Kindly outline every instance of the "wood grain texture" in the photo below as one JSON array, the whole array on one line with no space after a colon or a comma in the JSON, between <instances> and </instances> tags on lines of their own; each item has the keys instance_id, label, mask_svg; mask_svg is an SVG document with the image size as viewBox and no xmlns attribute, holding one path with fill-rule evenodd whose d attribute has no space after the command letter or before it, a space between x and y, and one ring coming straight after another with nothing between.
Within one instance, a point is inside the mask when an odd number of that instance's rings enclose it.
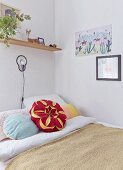
<instances>
[{"instance_id":1,"label":"wood grain texture","mask_svg":"<svg viewBox=\"0 0 123 170\"><path fill-rule=\"evenodd\" d=\"M8 42L10 43L8 44L19 45L17 46L22 46L26 47L39 49L47 51L52 51L53 52L63 50L61 48L57 48L51 47L48 46L35 43L33 43L26 41L14 39L10 39ZM0 40L1 43L4 43L4 41L2 40Z\"/></svg>"}]
</instances>

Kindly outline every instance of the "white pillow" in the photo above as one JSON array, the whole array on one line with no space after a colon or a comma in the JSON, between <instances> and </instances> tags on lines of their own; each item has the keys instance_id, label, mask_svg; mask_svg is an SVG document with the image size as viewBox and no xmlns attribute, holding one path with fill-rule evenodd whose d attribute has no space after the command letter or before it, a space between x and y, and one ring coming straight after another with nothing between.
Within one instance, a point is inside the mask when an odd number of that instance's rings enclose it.
<instances>
[{"instance_id":1,"label":"white pillow","mask_svg":"<svg viewBox=\"0 0 123 170\"><path fill-rule=\"evenodd\" d=\"M61 97L56 94L52 94L48 95L37 96L26 98L24 100L24 105L26 109L31 109L33 103L36 101L45 99L46 100L51 100L61 105L61 106L67 104Z\"/></svg>"}]
</instances>

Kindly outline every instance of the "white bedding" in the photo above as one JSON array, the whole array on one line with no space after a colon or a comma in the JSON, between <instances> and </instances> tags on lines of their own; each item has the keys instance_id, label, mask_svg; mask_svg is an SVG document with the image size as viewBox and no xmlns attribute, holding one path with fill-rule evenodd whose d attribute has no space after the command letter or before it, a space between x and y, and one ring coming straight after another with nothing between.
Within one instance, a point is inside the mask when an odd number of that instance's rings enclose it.
<instances>
[{"instance_id":1,"label":"white bedding","mask_svg":"<svg viewBox=\"0 0 123 170\"><path fill-rule=\"evenodd\" d=\"M36 101L44 99L47 100L51 100L58 103L62 106L67 104L59 95L55 94L49 94L49 95L35 96L27 98L24 99L24 105L26 109L30 109L31 108L33 103Z\"/></svg>"},{"instance_id":2,"label":"white bedding","mask_svg":"<svg viewBox=\"0 0 123 170\"><path fill-rule=\"evenodd\" d=\"M103 124L104 126L116 128L122 128L123 130L123 127L116 126L106 123L100 122L96 122L94 118L89 118L81 116L78 116L78 117L71 119L67 121L67 126L61 131L53 133L46 133L48 134L41 133L32 137L19 141L11 141L11 143L7 144L8 142L1 143L0 145L0 152L1 150L2 149L2 153L3 151L4 153L4 155L0 157L1 162L0 163L0 170L5 170L6 167L10 160L7 160L22 152L31 148L48 143L54 140L56 140L65 136L66 136L80 128L91 123L96 123ZM8 148L5 149L5 144L6 146L8 145ZM9 152L6 151L9 149ZM1 151L0 153L0 155L1 155Z\"/></svg>"},{"instance_id":3,"label":"white bedding","mask_svg":"<svg viewBox=\"0 0 123 170\"><path fill-rule=\"evenodd\" d=\"M6 161L25 151L34 147L43 145L50 142L58 139L63 137L80 128L91 123L95 122L95 120L94 118L79 116L76 117L71 119L67 121L66 126L63 130L56 132L50 133L46 133L42 132L34 136L27 138L26 138L22 140L11 140L5 141L0 143L0 161Z\"/></svg>"},{"instance_id":4,"label":"white bedding","mask_svg":"<svg viewBox=\"0 0 123 170\"><path fill-rule=\"evenodd\" d=\"M123 129L123 127L114 125L108 123L102 122L98 122L96 123L101 124L107 127L118 128Z\"/></svg>"},{"instance_id":5,"label":"white bedding","mask_svg":"<svg viewBox=\"0 0 123 170\"><path fill-rule=\"evenodd\" d=\"M7 163L3 162L0 162L0 170L5 170L6 166L7 168Z\"/></svg>"}]
</instances>

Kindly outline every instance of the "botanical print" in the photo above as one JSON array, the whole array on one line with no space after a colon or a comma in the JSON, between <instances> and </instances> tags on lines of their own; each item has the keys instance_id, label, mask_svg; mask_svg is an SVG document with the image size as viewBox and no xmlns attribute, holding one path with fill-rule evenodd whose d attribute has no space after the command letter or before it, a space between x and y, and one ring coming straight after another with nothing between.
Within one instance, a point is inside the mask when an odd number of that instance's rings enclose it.
<instances>
[{"instance_id":1,"label":"botanical print","mask_svg":"<svg viewBox=\"0 0 123 170\"><path fill-rule=\"evenodd\" d=\"M116 57L112 57L114 58L102 58L98 60L98 74L99 78L115 78L113 79L118 78L118 58Z\"/></svg>"},{"instance_id":2,"label":"botanical print","mask_svg":"<svg viewBox=\"0 0 123 170\"><path fill-rule=\"evenodd\" d=\"M80 55L82 56L96 54L105 54L111 52L112 44L112 26L110 25L108 26L107 26L99 28L89 30L80 32L77 32L75 35L75 53L77 56Z\"/></svg>"}]
</instances>

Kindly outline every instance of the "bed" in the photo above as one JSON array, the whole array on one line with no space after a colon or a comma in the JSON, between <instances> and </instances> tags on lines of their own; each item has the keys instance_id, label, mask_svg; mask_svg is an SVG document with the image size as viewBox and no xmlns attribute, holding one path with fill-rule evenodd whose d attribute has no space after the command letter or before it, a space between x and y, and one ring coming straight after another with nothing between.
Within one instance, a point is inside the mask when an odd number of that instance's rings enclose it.
<instances>
[{"instance_id":1,"label":"bed","mask_svg":"<svg viewBox=\"0 0 123 170\"><path fill-rule=\"evenodd\" d=\"M96 123L94 119L89 120L85 119L81 120L77 118L72 120L68 123L67 129L65 129L63 133L51 139L50 142L42 142L45 144L38 145L33 148L26 151L22 152L11 160L7 160L2 163L1 164L0 170L29 170L40 169L49 170L53 169L54 170L63 169L68 170L70 169L85 170L89 169L94 170L123 170L123 160L122 162L123 154L122 144L123 142L123 130L111 125L107 124L101 125L103 124ZM71 123L76 126L71 126Z\"/></svg>"},{"instance_id":2,"label":"bed","mask_svg":"<svg viewBox=\"0 0 123 170\"><path fill-rule=\"evenodd\" d=\"M11 140L0 142L0 170L60 170L77 170L123 170L123 160L122 162L123 155L123 151L122 147L123 141L123 128L100 122L97 122L95 118L80 116L76 116L71 119L67 120L65 128L60 131L56 132L48 133L42 132L30 137L20 140ZM46 98L55 101L61 104L59 105L64 105L65 103L59 96L53 95L48 96L43 96L42 98ZM25 101L25 106L26 104L28 110L30 108L33 102L41 98L40 96L34 98L30 98Z\"/></svg>"}]
</instances>

